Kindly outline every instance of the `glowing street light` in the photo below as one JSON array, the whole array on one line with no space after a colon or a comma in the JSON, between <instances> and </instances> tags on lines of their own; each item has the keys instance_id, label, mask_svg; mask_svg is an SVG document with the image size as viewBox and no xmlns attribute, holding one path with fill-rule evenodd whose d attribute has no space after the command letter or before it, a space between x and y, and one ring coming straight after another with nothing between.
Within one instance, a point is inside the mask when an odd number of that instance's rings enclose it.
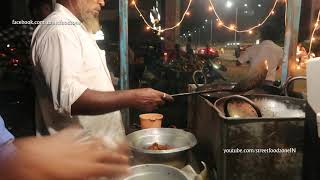
<instances>
[{"instance_id":1,"label":"glowing street light","mask_svg":"<svg viewBox=\"0 0 320 180\"><path fill-rule=\"evenodd\" d=\"M236 7L235 10L235 25L232 26L231 24L230 28L229 26L230 30L234 31L234 41L236 44L237 40L237 33L236 28L238 24L238 7ZM233 2L232 2L228 0L225 5L226 5L227 8L231 8L233 6Z\"/></svg>"},{"instance_id":2,"label":"glowing street light","mask_svg":"<svg viewBox=\"0 0 320 180\"><path fill-rule=\"evenodd\" d=\"M189 16L192 14L188 11L187 13L186 11L186 15Z\"/></svg>"},{"instance_id":3,"label":"glowing street light","mask_svg":"<svg viewBox=\"0 0 320 180\"><path fill-rule=\"evenodd\" d=\"M226 5L227 8L231 8L233 5L234 4L230 1L228 1L227 0Z\"/></svg>"}]
</instances>

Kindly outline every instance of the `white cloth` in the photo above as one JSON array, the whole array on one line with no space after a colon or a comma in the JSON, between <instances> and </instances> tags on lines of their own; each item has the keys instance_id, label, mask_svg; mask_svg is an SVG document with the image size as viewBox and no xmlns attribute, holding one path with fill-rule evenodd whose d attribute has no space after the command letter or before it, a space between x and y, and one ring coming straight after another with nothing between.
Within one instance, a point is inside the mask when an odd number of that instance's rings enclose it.
<instances>
[{"instance_id":1,"label":"white cloth","mask_svg":"<svg viewBox=\"0 0 320 180\"><path fill-rule=\"evenodd\" d=\"M284 53L281 47L277 45L273 42L269 40L264 40L261 44L255 45L249 48L245 51L243 55L240 56L239 61L240 63L244 63L248 61L250 62L250 69L252 70L256 70L263 62L264 64L266 59L267 60L268 70L267 77L266 75L266 80L275 81L276 75L277 67L281 65L283 61L283 57Z\"/></svg>"},{"instance_id":2,"label":"white cloth","mask_svg":"<svg viewBox=\"0 0 320 180\"><path fill-rule=\"evenodd\" d=\"M46 130L51 134L64 128L74 123L79 123L87 130L95 135L102 136L109 135L116 140L119 138L123 138L125 134L121 118L120 111L110 113L96 116L71 116L71 105L83 94L86 89L101 91L114 91L109 71L106 64L105 52L100 49L93 37L73 14L66 8L60 4L56 4L55 11L47 17L44 21L51 22L74 22L80 24L72 25L39 25L33 34L32 43L32 56L35 73L35 85L39 107L44 124L44 129L40 129L41 121L37 122L37 129L40 134L44 134Z\"/></svg>"}]
</instances>

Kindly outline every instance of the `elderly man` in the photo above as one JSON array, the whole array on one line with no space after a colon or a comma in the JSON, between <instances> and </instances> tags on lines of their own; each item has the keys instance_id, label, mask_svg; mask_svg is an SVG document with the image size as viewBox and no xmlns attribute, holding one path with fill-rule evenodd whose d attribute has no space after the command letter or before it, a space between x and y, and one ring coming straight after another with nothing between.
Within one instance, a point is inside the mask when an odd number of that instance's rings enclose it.
<instances>
[{"instance_id":1,"label":"elderly man","mask_svg":"<svg viewBox=\"0 0 320 180\"><path fill-rule=\"evenodd\" d=\"M164 93L151 89L140 89L134 90L114 91L109 71L106 65L105 52L99 49L92 35L99 30L100 26L99 21L99 13L105 4L104 0L57 0L56 9L44 21L52 25L39 25L33 34L32 45L32 55L35 74L35 84L37 95L42 117L44 121L43 128L38 130L41 134L48 133L53 133L62 129L72 124L79 124L86 130L93 135L101 137L106 137L110 140L117 142L121 142L125 134L121 119L121 115L118 110L124 108L133 107L143 111L151 111L168 101L173 101L172 97Z\"/></svg>"}]
</instances>

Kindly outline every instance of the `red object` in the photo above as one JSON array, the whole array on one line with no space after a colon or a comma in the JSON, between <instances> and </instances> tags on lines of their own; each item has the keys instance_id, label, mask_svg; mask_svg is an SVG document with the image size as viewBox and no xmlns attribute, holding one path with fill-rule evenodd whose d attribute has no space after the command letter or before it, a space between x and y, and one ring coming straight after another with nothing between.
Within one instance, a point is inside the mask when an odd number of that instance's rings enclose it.
<instances>
[{"instance_id":1,"label":"red object","mask_svg":"<svg viewBox=\"0 0 320 180\"><path fill-rule=\"evenodd\" d=\"M219 55L218 51L214 48L202 48L198 50L198 55L202 55L212 57L219 57Z\"/></svg>"}]
</instances>

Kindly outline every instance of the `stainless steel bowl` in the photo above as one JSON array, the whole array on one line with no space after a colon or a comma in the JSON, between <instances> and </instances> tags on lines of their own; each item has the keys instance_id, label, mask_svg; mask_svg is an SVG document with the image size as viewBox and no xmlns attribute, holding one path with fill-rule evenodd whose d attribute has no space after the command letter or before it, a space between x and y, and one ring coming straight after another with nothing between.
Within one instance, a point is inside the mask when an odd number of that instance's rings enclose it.
<instances>
[{"instance_id":1,"label":"stainless steel bowl","mask_svg":"<svg viewBox=\"0 0 320 180\"><path fill-rule=\"evenodd\" d=\"M184 167L186 164L188 156L188 151L197 144L197 140L193 134L180 129L166 128L151 128L137 131L132 133L127 136L128 141L134 157L133 164L144 164L148 163L167 164L180 168ZM157 143L163 145L167 145L173 148L172 149L166 150L151 150L145 149L152 144Z\"/></svg>"},{"instance_id":2,"label":"stainless steel bowl","mask_svg":"<svg viewBox=\"0 0 320 180\"><path fill-rule=\"evenodd\" d=\"M170 166L157 164L146 164L142 165L134 166L130 168L131 172L130 176L124 179L125 180L188 180L188 178L183 172L176 168Z\"/></svg>"}]
</instances>

